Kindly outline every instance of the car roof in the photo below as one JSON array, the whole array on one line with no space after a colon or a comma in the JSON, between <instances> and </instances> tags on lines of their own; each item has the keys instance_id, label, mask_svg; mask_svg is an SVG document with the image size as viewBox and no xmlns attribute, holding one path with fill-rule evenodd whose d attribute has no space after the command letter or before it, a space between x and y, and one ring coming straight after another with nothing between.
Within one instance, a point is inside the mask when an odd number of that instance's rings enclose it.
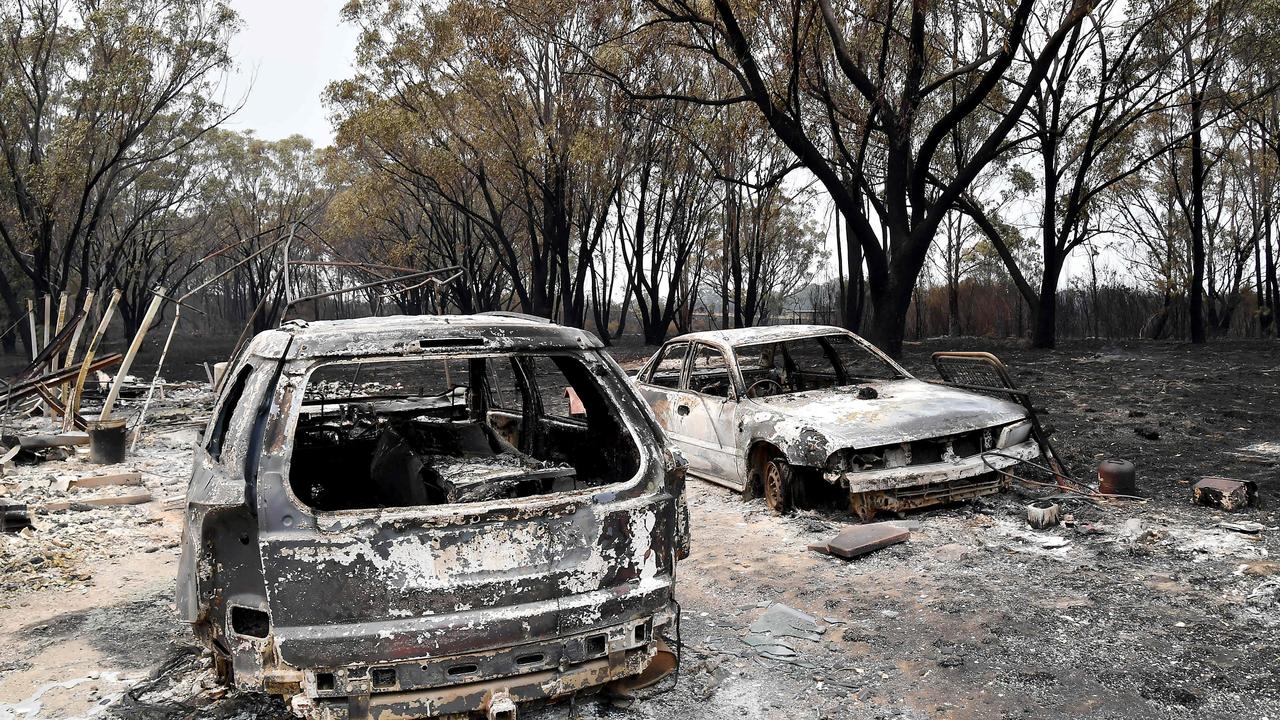
<instances>
[{"instance_id":1,"label":"car roof","mask_svg":"<svg viewBox=\"0 0 1280 720\"><path fill-rule=\"evenodd\" d=\"M343 320L309 321L294 320L284 324L280 328L259 333L252 341L248 352L262 357L279 358L287 351L289 358L385 356L450 352L487 352L586 349L603 347L596 337L582 330L561 326L539 318L504 312L505 314L385 316Z\"/></svg>"},{"instance_id":2,"label":"car roof","mask_svg":"<svg viewBox=\"0 0 1280 720\"><path fill-rule=\"evenodd\" d=\"M756 327L702 331L684 334L671 339L667 342L688 341L702 341L725 348L733 346L782 341L835 333L850 334L848 330L834 326L824 325L774 325Z\"/></svg>"}]
</instances>

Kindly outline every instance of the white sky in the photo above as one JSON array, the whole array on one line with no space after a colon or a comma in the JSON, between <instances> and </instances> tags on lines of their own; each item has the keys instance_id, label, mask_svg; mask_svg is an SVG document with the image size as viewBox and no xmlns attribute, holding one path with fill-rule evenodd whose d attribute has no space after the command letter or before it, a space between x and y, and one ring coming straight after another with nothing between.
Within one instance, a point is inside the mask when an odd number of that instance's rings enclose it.
<instances>
[{"instance_id":1,"label":"white sky","mask_svg":"<svg viewBox=\"0 0 1280 720\"><path fill-rule=\"evenodd\" d=\"M341 22L339 12L346 0L230 0L230 5L240 16L242 27L230 44L238 67L228 81L226 102L233 103L245 99L244 107L226 126L234 130L252 129L262 139L277 140L296 133L311 138L319 147L331 144L333 134L321 96L327 83L350 75L358 33L354 27Z\"/></svg>"}]
</instances>

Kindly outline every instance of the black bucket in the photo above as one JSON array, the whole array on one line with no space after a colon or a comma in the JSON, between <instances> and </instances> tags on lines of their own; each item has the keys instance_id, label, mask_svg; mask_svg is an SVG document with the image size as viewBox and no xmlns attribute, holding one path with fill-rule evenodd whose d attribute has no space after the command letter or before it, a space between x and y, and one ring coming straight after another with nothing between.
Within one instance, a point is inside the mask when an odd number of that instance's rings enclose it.
<instances>
[{"instance_id":1,"label":"black bucket","mask_svg":"<svg viewBox=\"0 0 1280 720\"><path fill-rule=\"evenodd\" d=\"M124 462L126 455L126 421L122 419L90 423L88 429L90 451L89 456L91 462L99 464L114 464Z\"/></svg>"}]
</instances>

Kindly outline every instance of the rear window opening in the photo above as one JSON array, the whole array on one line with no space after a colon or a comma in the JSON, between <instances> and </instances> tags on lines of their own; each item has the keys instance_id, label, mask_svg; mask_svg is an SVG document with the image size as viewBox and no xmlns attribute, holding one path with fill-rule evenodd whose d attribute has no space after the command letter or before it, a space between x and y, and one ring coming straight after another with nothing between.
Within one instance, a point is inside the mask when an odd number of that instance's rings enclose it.
<instances>
[{"instance_id":1,"label":"rear window opening","mask_svg":"<svg viewBox=\"0 0 1280 720\"><path fill-rule=\"evenodd\" d=\"M337 362L316 367L308 377L293 446L289 480L295 495L314 510L329 511L458 504L529 497L602 486L631 479L639 468L639 448L591 368L575 355L509 354Z\"/></svg>"}]
</instances>

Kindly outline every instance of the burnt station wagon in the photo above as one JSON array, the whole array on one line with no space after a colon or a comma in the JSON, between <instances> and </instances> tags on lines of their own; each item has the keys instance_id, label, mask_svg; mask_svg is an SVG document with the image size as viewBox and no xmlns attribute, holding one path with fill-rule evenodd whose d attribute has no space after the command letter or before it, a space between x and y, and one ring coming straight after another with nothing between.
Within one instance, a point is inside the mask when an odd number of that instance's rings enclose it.
<instances>
[{"instance_id":1,"label":"burnt station wagon","mask_svg":"<svg viewBox=\"0 0 1280 720\"><path fill-rule=\"evenodd\" d=\"M1041 455L1026 409L1017 403L918 379L865 340L847 330L826 326L778 326L690 333L670 340L640 369L635 382L674 445L688 458L688 474L755 496L762 493L770 508L783 512L803 494L835 494L865 520L882 510L897 511L997 492L1003 483L994 471Z\"/></svg>"},{"instance_id":2,"label":"burnt station wagon","mask_svg":"<svg viewBox=\"0 0 1280 720\"><path fill-rule=\"evenodd\" d=\"M505 316L440 316L292 323L258 335L228 371L208 429L196 452L186 514L178 588L178 609L214 654L219 672L240 687L283 696L297 715L314 718L401 718L481 712L492 718L515 718L517 703L560 697L644 672L665 649L661 638L674 619L674 566L688 546L682 469L626 376L592 336L542 321Z\"/></svg>"}]
</instances>

